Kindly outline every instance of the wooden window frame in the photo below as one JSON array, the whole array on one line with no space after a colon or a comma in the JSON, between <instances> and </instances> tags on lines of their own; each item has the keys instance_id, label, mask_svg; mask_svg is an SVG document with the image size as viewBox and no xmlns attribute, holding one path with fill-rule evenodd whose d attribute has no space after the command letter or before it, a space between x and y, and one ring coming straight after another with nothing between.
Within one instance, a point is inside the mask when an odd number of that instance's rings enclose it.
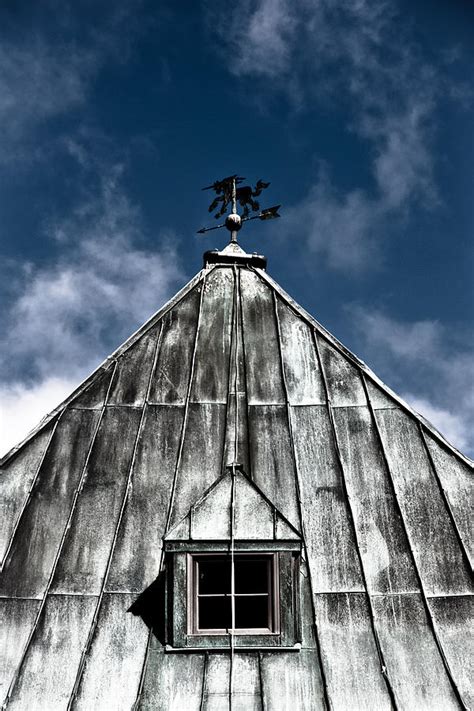
<instances>
[{"instance_id":1,"label":"wooden window frame","mask_svg":"<svg viewBox=\"0 0 474 711\"><path fill-rule=\"evenodd\" d=\"M231 555L220 552L198 553L187 553L187 633L190 637L195 636L226 636L230 634L243 636L280 635L280 603L279 584L280 574L278 553L271 552L241 552ZM200 559L208 559L216 556L221 559L231 559L231 592L223 595L218 594L206 595L206 597L230 597L233 616L235 616L235 598L242 597L252 597L265 595L269 598L268 611L268 626L260 628L236 628L232 629L216 628L198 628L198 604L200 595L198 591L198 568ZM234 589L234 581L235 577L234 564L235 558L249 558L253 557L267 560L268 592L258 594L246 593L236 593Z\"/></svg>"},{"instance_id":2,"label":"wooden window frame","mask_svg":"<svg viewBox=\"0 0 474 711\"><path fill-rule=\"evenodd\" d=\"M192 575L192 559L198 556L222 555L229 553L229 545L220 541L189 541L165 541L165 583L166 595L165 652L225 651L233 646L243 651L258 650L280 652L296 652L301 648L301 604L299 588L301 545L300 541L235 541L235 555L243 553L247 555L254 554L261 557L274 555L273 594L279 605L274 615L279 625L273 631L253 629L228 632L193 629L193 619L191 609L194 603Z\"/></svg>"}]
</instances>

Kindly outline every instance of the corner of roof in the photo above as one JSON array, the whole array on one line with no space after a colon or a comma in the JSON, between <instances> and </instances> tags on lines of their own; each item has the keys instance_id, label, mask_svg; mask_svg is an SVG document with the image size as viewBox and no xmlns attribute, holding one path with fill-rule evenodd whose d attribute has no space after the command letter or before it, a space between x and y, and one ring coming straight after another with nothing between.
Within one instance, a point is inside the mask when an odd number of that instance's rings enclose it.
<instances>
[{"instance_id":1,"label":"corner of roof","mask_svg":"<svg viewBox=\"0 0 474 711\"><path fill-rule=\"evenodd\" d=\"M165 315L169 311L203 281L205 275L209 273L209 268L203 268L141 326L133 333L114 351L101 362L73 391L69 396L43 417L40 421L19 443L15 445L0 458L0 468L15 457L20 450L38 433L56 417L59 417L69 404L80 395L99 377L115 364L118 358L128 351L147 331L159 322Z\"/></svg>"},{"instance_id":2,"label":"corner of roof","mask_svg":"<svg viewBox=\"0 0 474 711\"><path fill-rule=\"evenodd\" d=\"M365 376L391 398L439 442L454 455L470 467L474 467L474 460L461 452L440 433L424 416L419 413L406 402L379 378L364 361L359 358L342 343L315 318L300 305L264 270L257 268L253 268L260 278L270 288L301 318L311 327L331 344L342 356L346 358Z\"/></svg>"}]
</instances>

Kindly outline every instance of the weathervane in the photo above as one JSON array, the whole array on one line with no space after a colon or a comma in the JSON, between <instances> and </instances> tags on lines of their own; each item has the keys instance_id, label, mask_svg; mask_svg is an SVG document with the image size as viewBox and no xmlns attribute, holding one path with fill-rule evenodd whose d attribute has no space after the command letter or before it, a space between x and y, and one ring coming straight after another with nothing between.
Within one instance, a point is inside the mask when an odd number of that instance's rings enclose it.
<instances>
[{"instance_id":1,"label":"weathervane","mask_svg":"<svg viewBox=\"0 0 474 711\"><path fill-rule=\"evenodd\" d=\"M280 217L278 213L279 205L260 210L259 202L255 200L270 183L258 180L254 189L249 185L239 185L246 179L235 174L203 188L203 190L214 190L217 194L208 209L210 213L216 210L215 219L223 216L231 203L231 212L227 215L225 222L213 227L199 229L198 234L203 234L209 231L225 227L231 232L231 243L237 243L237 233L241 228L243 222L256 219L265 220L274 219ZM243 207L243 212L242 216L237 213L237 203ZM259 213L250 217L250 211Z\"/></svg>"}]
</instances>

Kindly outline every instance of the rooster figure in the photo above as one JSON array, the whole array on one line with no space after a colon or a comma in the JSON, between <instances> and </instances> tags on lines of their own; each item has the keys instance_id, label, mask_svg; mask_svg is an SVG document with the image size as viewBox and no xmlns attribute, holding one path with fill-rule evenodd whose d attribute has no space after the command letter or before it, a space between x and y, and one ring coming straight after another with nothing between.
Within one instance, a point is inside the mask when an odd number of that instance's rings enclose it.
<instances>
[{"instance_id":1,"label":"rooster figure","mask_svg":"<svg viewBox=\"0 0 474 711\"><path fill-rule=\"evenodd\" d=\"M262 191L271 184L259 179L254 189L249 185L236 187L245 179L237 175L233 175L216 182L202 190L209 189L214 190L217 194L208 209L209 213L219 208L214 217L218 220L227 210L232 203L234 184L236 201L243 209L242 217L245 218L249 216L251 210L255 212L259 211L260 207L259 202L254 199L260 195Z\"/></svg>"}]
</instances>

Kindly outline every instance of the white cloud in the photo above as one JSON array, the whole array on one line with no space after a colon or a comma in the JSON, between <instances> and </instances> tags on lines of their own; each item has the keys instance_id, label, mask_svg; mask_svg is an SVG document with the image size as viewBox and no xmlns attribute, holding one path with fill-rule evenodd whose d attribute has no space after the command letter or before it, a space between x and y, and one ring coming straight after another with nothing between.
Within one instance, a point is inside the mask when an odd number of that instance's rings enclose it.
<instances>
[{"instance_id":1,"label":"white cloud","mask_svg":"<svg viewBox=\"0 0 474 711\"><path fill-rule=\"evenodd\" d=\"M364 360L372 364L378 374L396 389L403 383L405 389L402 397L416 410L425 417L456 446L470 455L474 454L474 393L472 387L474 380L474 351L467 345L459 345L453 334L438 321L425 320L410 322L398 320L378 310L366 309L359 306L350 306L348 310L352 318L354 328L362 343L361 349Z\"/></svg>"},{"instance_id":2,"label":"white cloud","mask_svg":"<svg viewBox=\"0 0 474 711\"><path fill-rule=\"evenodd\" d=\"M247 21L244 32L246 45L244 49L237 46L237 42L233 43L233 54L230 65L233 72L238 75L243 74L258 74L265 77L275 77L287 72L290 65L292 49L297 23L296 19L292 14L290 0L262 0L252 13L248 2L240 7L238 15L240 19L247 17ZM231 39L235 32L234 40L241 37L236 21L237 18L234 14L234 24L228 28Z\"/></svg>"},{"instance_id":3,"label":"white cloud","mask_svg":"<svg viewBox=\"0 0 474 711\"><path fill-rule=\"evenodd\" d=\"M0 457L25 438L31 430L36 427L43 417L51 411L71 393L78 384L78 378L61 378L52 376L46 378L40 382L29 386L18 382L12 385L0 384Z\"/></svg>"},{"instance_id":4,"label":"white cloud","mask_svg":"<svg viewBox=\"0 0 474 711\"><path fill-rule=\"evenodd\" d=\"M430 401L407 392L400 396L415 410L426 418L430 422L444 435L447 440L461 451L473 450L473 443L471 440L471 431L467 419L464 412L456 413L435 405Z\"/></svg>"},{"instance_id":5,"label":"white cloud","mask_svg":"<svg viewBox=\"0 0 474 711\"><path fill-rule=\"evenodd\" d=\"M4 449L4 438L10 438L24 432L23 407L31 412L24 417L30 427L30 420L44 414L96 367L103 358L159 308L185 280L175 250L176 238L171 234L160 235L160 248L152 251L140 245L143 228L139 211L129 200L121 187L119 166L103 176L100 187L92 186L90 195L79 204L70 218L55 223L51 228L52 236L61 241L61 254L54 263L25 269L22 286L7 315L2 346L3 359L0 363L0 418L9 425L2 427L0 449Z\"/></svg>"},{"instance_id":6,"label":"white cloud","mask_svg":"<svg viewBox=\"0 0 474 711\"><path fill-rule=\"evenodd\" d=\"M295 206L285 207L285 220L275 228L279 235L296 234L306 240L310 250L316 254L324 256L330 268L349 271L353 269L360 270L364 269L369 261L374 260L376 227L380 222L378 205L363 192L358 190L343 194L337 191L322 171L318 184L312 188L307 196Z\"/></svg>"},{"instance_id":7,"label":"white cloud","mask_svg":"<svg viewBox=\"0 0 474 711\"><path fill-rule=\"evenodd\" d=\"M305 198L288 213L286 234L291 235L297 225L304 228L310 247L326 256L329 267L348 271L367 269L377 263L379 243L383 236L389 235L394 223L405 218L415 203L433 207L437 202L432 144L433 114L438 102L448 96L447 86L441 72L424 58L404 17L397 14L397 5L390 0L375 3L368 0L308 0L296 3L285 0L249 0L232 12L212 13L212 27L217 29L230 71L246 80L260 81L252 91L259 101L278 92L286 96L297 110L307 110L327 102L337 112L341 106L350 118L347 128L367 144L373 180L372 190L355 187L344 192L331 185L327 171L322 170L316 184L311 187ZM334 248L324 243L335 239Z\"/></svg>"}]
</instances>

